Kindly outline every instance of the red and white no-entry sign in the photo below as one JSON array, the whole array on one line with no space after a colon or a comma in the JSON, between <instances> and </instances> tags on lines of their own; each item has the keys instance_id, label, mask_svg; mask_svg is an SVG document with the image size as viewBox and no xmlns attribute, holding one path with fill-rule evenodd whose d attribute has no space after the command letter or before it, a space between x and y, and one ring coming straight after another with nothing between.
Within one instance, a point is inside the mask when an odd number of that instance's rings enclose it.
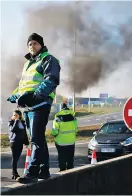
<instances>
[{"instance_id":1,"label":"red and white no-entry sign","mask_svg":"<svg viewBox=\"0 0 132 196\"><path fill-rule=\"evenodd\" d=\"M126 102L124 106L123 113L123 117L126 125L132 132L132 97L130 98L126 101Z\"/></svg>"}]
</instances>

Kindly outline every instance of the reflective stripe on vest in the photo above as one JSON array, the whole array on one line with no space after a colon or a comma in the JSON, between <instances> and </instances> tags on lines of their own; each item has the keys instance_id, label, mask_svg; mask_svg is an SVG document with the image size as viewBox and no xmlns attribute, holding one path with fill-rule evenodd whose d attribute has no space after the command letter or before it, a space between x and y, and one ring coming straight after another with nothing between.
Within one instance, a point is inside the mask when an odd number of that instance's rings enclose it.
<instances>
[{"instance_id":1,"label":"reflective stripe on vest","mask_svg":"<svg viewBox=\"0 0 132 196\"><path fill-rule=\"evenodd\" d=\"M62 131L64 132L60 131L59 134L64 134L75 133L75 130L70 130L68 131Z\"/></svg>"},{"instance_id":2,"label":"reflective stripe on vest","mask_svg":"<svg viewBox=\"0 0 132 196\"><path fill-rule=\"evenodd\" d=\"M28 66L30 62L31 61L27 61L24 65L23 71L22 73L22 77L19 83L18 93L21 95L24 94L24 93L29 91L34 92L38 87L43 80L44 76L38 72L36 70L37 66L41 64L42 60L48 55L50 54L46 52L45 52L40 55L40 60L38 62L31 64L32 65L28 67ZM53 92L48 95L53 99L55 98L55 93Z\"/></svg>"},{"instance_id":3,"label":"reflective stripe on vest","mask_svg":"<svg viewBox=\"0 0 132 196\"><path fill-rule=\"evenodd\" d=\"M27 80L31 81L33 80L36 81L43 81L41 80L43 79L38 76L32 76L28 75L30 76L22 76L22 78L21 79L25 81L29 81Z\"/></svg>"},{"instance_id":4,"label":"reflective stripe on vest","mask_svg":"<svg viewBox=\"0 0 132 196\"><path fill-rule=\"evenodd\" d=\"M63 146L74 145L75 143L76 142L72 143L66 143L64 144L56 142L58 145Z\"/></svg>"}]
</instances>

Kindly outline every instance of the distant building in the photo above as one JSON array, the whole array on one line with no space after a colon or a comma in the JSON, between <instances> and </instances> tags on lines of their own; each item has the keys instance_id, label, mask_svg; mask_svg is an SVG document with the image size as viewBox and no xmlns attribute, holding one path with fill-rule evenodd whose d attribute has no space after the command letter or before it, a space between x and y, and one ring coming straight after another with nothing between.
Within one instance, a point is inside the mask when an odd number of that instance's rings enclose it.
<instances>
[{"instance_id":1,"label":"distant building","mask_svg":"<svg viewBox=\"0 0 132 196\"><path fill-rule=\"evenodd\" d=\"M101 98L103 97L95 98L91 97L90 100L90 104L97 105L112 104L123 104L125 103L127 99L123 98L122 99L120 98L112 98L114 97L106 98ZM77 97L76 97L75 101L76 105L88 105L89 103L89 98ZM73 100L71 99L73 98L69 98L68 100L68 104L71 105L72 105Z\"/></svg>"}]
</instances>

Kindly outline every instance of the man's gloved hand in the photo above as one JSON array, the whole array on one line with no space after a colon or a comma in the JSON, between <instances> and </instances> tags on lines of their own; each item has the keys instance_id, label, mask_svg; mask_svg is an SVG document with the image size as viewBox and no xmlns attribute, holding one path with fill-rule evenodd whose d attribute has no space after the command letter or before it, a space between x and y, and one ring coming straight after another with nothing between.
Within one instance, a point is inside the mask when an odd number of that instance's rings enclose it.
<instances>
[{"instance_id":1,"label":"man's gloved hand","mask_svg":"<svg viewBox=\"0 0 132 196\"><path fill-rule=\"evenodd\" d=\"M29 106L29 108L32 104L32 101L34 96L34 92L26 92L21 96L19 97L17 101L18 105L22 107Z\"/></svg>"},{"instance_id":2,"label":"man's gloved hand","mask_svg":"<svg viewBox=\"0 0 132 196\"><path fill-rule=\"evenodd\" d=\"M16 103L17 98L18 99L20 95L16 94L14 94L12 95L6 100L12 103Z\"/></svg>"}]
</instances>

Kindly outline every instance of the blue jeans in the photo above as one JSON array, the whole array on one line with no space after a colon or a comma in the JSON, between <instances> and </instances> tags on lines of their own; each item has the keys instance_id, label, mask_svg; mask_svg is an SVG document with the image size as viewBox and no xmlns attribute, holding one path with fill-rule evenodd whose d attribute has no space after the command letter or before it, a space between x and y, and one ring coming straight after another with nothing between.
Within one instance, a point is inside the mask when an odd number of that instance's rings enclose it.
<instances>
[{"instance_id":1,"label":"blue jeans","mask_svg":"<svg viewBox=\"0 0 132 196\"><path fill-rule=\"evenodd\" d=\"M26 175L35 176L33 177L38 177L39 173L41 173L41 175L48 175L49 173L49 154L46 140L45 135L46 126L48 122L48 119L50 111L51 106L47 104L48 105L45 105L40 108L33 111L24 112L24 116L26 123L28 131L29 131L30 139L32 147L31 160L28 167L26 171Z\"/></svg>"}]
</instances>

